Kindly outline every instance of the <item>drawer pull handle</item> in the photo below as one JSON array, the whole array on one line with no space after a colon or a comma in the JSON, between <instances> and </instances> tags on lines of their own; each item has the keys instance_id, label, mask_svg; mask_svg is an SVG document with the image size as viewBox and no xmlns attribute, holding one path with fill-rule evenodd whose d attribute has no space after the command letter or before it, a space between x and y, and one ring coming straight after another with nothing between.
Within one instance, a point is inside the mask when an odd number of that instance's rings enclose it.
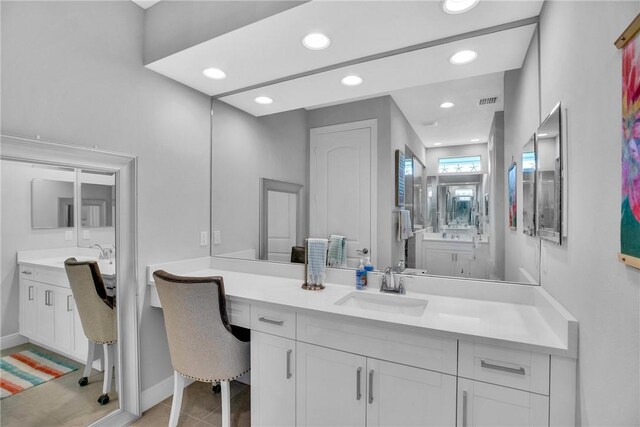
<instances>
[{"instance_id":1,"label":"drawer pull handle","mask_svg":"<svg viewBox=\"0 0 640 427\"><path fill-rule=\"evenodd\" d=\"M72 295L67 295L67 312L68 312L72 311L70 302L72 297Z\"/></svg>"},{"instance_id":2,"label":"drawer pull handle","mask_svg":"<svg viewBox=\"0 0 640 427\"><path fill-rule=\"evenodd\" d=\"M286 354L286 378L289 379L290 379L292 375L291 370L291 359L292 351L293 350L289 349Z\"/></svg>"},{"instance_id":3,"label":"drawer pull handle","mask_svg":"<svg viewBox=\"0 0 640 427\"><path fill-rule=\"evenodd\" d=\"M33 274L31 273L33 272L25 270L21 272L23 273L21 274L29 275Z\"/></svg>"},{"instance_id":4,"label":"drawer pull handle","mask_svg":"<svg viewBox=\"0 0 640 427\"><path fill-rule=\"evenodd\" d=\"M361 399L361 374L362 368L360 367L357 368L356 377L356 381L357 385L356 392L356 399L359 400Z\"/></svg>"},{"instance_id":5,"label":"drawer pull handle","mask_svg":"<svg viewBox=\"0 0 640 427\"><path fill-rule=\"evenodd\" d=\"M284 325L284 321L282 320L275 320L263 317L259 317L261 318L257 319L261 322L267 323L279 326L283 326Z\"/></svg>"},{"instance_id":6,"label":"drawer pull handle","mask_svg":"<svg viewBox=\"0 0 640 427\"><path fill-rule=\"evenodd\" d=\"M374 371L373 369L369 371L369 394L368 403L371 404L372 404L374 399L373 394L373 383Z\"/></svg>"},{"instance_id":7,"label":"drawer pull handle","mask_svg":"<svg viewBox=\"0 0 640 427\"><path fill-rule=\"evenodd\" d=\"M484 368L498 370L510 373L521 375L525 375L525 368L521 367L517 368L513 368L494 364L486 362L483 360L481 360L481 367Z\"/></svg>"}]
</instances>

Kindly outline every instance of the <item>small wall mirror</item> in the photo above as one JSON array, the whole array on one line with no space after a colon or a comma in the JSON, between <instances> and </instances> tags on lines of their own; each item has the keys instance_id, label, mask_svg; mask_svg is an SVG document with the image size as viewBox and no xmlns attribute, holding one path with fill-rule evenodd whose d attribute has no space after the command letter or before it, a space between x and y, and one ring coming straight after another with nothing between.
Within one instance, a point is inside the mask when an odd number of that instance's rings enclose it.
<instances>
[{"instance_id":1,"label":"small wall mirror","mask_svg":"<svg viewBox=\"0 0 640 427\"><path fill-rule=\"evenodd\" d=\"M536 173L536 199L537 213L536 217L537 235L554 243L561 244L561 234L562 214L561 210L562 166L562 140L560 104L556 106L539 127L536 133L537 156Z\"/></svg>"},{"instance_id":2,"label":"small wall mirror","mask_svg":"<svg viewBox=\"0 0 640 427\"><path fill-rule=\"evenodd\" d=\"M45 179L33 179L31 182L31 203L32 229L50 229L74 227L74 182Z\"/></svg>"},{"instance_id":3,"label":"small wall mirror","mask_svg":"<svg viewBox=\"0 0 640 427\"><path fill-rule=\"evenodd\" d=\"M522 199L523 207L523 233L530 236L536 236L536 220L535 216L536 202L536 139L534 134L525 145L522 152L522 171L523 195Z\"/></svg>"}]
</instances>

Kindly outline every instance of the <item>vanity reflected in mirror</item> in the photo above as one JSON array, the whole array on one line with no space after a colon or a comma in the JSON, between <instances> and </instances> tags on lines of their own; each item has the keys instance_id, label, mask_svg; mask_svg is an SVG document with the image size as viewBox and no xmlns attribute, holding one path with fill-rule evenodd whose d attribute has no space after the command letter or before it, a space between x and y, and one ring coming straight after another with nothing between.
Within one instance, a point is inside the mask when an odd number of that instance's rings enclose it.
<instances>
[{"instance_id":1,"label":"vanity reflected in mirror","mask_svg":"<svg viewBox=\"0 0 640 427\"><path fill-rule=\"evenodd\" d=\"M537 158L536 181L537 214L536 219L538 236L558 244L562 244L562 197L561 193L562 185L562 147L561 114L560 104L558 103L536 131Z\"/></svg>"},{"instance_id":2,"label":"vanity reflected in mirror","mask_svg":"<svg viewBox=\"0 0 640 427\"><path fill-rule=\"evenodd\" d=\"M345 236L348 268L357 267L361 258L370 257L376 269L382 270L402 260L407 269L439 276L531 283L537 279L538 251L530 251L531 258L512 268L505 268L509 228L506 220L508 200L506 180L507 168L514 160L506 156L505 130L510 116L505 115L505 72L521 65L516 61L508 65L497 62L487 69L457 68L450 79L429 73L403 81L383 78L374 92L366 83L348 90L323 83L344 74L366 75L403 69L406 54L401 54L313 75L226 95L212 99L212 256L290 262L296 247L308 237ZM526 51L536 29L534 24L498 32L506 40L517 33L521 57ZM396 150L405 157L401 182L405 202L397 207ZM291 192L265 191L263 182L284 182L296 187ZM533 207L528 205L523 214L529 235L535 230ZM533 171L527 168L517 181L524 177L526 198L531 198ZM265 93L273 94L274 103L257 107L253 99ZM403 210L409 211L411 229L408 236L401 235ZM434 54L431 47L414 51L414 57ZM492 49L514 49L511 45L495 42ZM457 43L437 47L455 52Z\"/></svg>"}]
</instances>

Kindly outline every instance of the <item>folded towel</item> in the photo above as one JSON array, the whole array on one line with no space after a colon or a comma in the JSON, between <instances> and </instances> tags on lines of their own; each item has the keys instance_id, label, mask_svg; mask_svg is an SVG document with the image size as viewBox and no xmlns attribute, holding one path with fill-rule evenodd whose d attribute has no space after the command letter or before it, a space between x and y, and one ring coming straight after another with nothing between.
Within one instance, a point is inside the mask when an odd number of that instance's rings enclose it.
<instances>
[{"instance_id":1,"label":"folded towel","mask_svg":"<svg viewBox=\"0 0 640 427\"><path fill-rule=\"evenodd\" d=\"M347 260L346 245L346 237L338 235L331 235L329 239L329 243L328 258L327 263L329 267L345 268Z\"/></svg>"},{"instance_id":2,"label":"folded towel","mask_svg":"<svg viewBox=\"0 0 640 427\"><path fill-rule=\"evenodd\" d=\"M413 236L411 224L410 211L401 208L398 212L398 221L397 240L400 241L407 239Z\"/></svg>"},{"instance_id":3,"label":"folded towel","mask_svg":"<svg viewBox=\"0 0 640 427\"><path fill-rule=\"evenodd\" d=\"M313 238L309 238L307 241L307 258L308 262L307 273L307 284L323 284L325 278L326 262L328 241L327 239Z\"/></svg>"}]
</instances>

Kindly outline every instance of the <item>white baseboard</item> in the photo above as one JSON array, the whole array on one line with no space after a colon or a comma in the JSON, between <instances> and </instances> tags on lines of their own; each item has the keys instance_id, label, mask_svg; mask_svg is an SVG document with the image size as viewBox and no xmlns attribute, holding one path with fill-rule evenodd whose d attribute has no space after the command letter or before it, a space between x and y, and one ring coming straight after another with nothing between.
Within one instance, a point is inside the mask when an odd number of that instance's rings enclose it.
<instances>
[{"instance_id":1,"label":"white baseboard","mask_svg":"<svg viewBox=\"0 0 640 427\"><path fill-rule=\"evenodd\" d=\"M173 387L174 383L173 378L173 375L149 388L141 392L141 411L143 412L147 410L173 395ZM190 385L194 381L186 378L186 386Z\"/></svg>"},{"instance_id":2,"label":"white baseboard","mask_svg":"<svg viewBox=\"0 0 640 427\"><path fill-rule=\"evenodd\" d=\"M0 348L5 349L13 347L27 343L29 340L23 336L17 333L12 334L0 337Z\"/></svg>"}]
</instances>

